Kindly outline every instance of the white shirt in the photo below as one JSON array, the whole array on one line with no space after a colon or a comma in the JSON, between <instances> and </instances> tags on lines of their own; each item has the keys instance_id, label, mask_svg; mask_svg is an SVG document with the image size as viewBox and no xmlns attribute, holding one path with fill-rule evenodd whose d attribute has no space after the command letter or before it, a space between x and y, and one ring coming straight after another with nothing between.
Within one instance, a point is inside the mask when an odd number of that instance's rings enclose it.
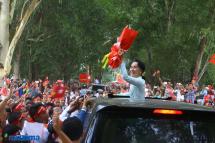
<instances>
[{"instance_id":1,"label":"white shirt","mask_svg":"<svg viewBox=\"0 0 215 143\"><path fill-rule=\"evenodd\" d=\"M78 110L75 111L70 114L70 116L69 116L68 112L70 108L70 106L67 106L61 114L60 114L59 118L62 122L63 121L69 117L77 116L76 115L78 114Z\"/></svg>"},{"instance_id":2,"label":"white shirt","mask_svg":"<svg viewBox=\"0 0 215 143\"><path fill-rule=\"evenodd\" d=\"M183 101L183 96L181 94L180 90L178 89L175 90L176 94L176 101Z\"/></svg>"},{"instance_id":3,"label":"white shirt","mask_svg":"<svg viewBox=\"0 0 215 143\"><path fill-rule=\"evenodd\" d=\"M123 79L129 83L130 83L130 87L129 92L124 94L124 95L128 95L131 97L129 98L138 99L145 99L145 80L141 78L143 77L139 76L141 77L134 77L128 76L125 63L123 62L121 65L121 70L123 77Z\"/></svg>"},{"instance_id":4,"label":"white shirt","mask_svg":"<svg viewBox=\"0 0 215 143\"><path fill-rule=\"evenodd\" d=\"M40 140L30 141L33 143L45 143L47 142L49 133L48 130L43 123L33 122L34 123L26 121L25 120L23 128L21 132L21 135L37 136L41 137L40 138Z\"/></svg>"}]
</instances>

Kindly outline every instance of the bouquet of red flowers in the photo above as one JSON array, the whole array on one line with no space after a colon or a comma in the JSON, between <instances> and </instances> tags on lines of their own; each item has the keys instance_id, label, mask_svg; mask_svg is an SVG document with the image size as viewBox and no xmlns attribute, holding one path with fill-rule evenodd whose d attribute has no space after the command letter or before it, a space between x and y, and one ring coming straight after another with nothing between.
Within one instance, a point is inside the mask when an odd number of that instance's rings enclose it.
<instances>
[{"instance_id":1,"label":"bouquet of red flowers","mask_svg":"<svg viewBox=\"0 0 215 143\"><path fill-rule=\"evenodd\" d=\"M111 48L111 52L104 56L103 61L102 59L103 67L104 69L107 65L108 64L110 68L118 68L122 61L122 59L124 52L127 52L129 48L130 48L136 37L138 33L138 32L133 29L132 29L127 26L123 29L123 30L119 38L117 39L117 43L114 44Z\"/></svg>"}]
</instances>

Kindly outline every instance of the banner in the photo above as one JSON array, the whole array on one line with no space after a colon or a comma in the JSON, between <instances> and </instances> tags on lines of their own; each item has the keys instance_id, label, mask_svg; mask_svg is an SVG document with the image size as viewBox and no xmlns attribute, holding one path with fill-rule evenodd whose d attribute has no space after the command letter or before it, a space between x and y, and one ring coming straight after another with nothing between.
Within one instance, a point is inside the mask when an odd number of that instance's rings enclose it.
<instances>
[{"instance_id":1,"label":"banner","mask_svg":"<svg viewBox=\"0 0 215 143\"><path fill-rule=\"evenodd\" d=\"M60 98L64 97L66 89L64 85L63 84L57 85L55 84L53 87L51 95L52 98Z\"/></svg>"},{"instance_id":2,"label":"banner","mask_svg":"<svg viewBox=\"0 0 215 143\"><path fill-rule=\"evenodd\" d=\"M90 75L87 73L80 73L79 76L79 82L84 83L90 83L91 79Z\"/></svg>"}]
</instances>

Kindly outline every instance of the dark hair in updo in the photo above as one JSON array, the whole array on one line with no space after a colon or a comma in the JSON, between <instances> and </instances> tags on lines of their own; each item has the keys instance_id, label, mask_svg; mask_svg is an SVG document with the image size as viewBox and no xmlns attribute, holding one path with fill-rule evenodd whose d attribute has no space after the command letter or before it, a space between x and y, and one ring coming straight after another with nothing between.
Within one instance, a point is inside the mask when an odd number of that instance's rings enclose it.
<instances>
[{"instance_id":1,"label":"dark hair in updo","mask_svg":"<svg viewBox=\"0 0 215 143\"><path fill-rule=\"evenodd\" d=\"M144 62L143 62L138 59L134 59L133 63L134 62L138 62L137 63L138 66L141 70L143 74L145 70L145 66ZM142 74L142 77L145 81L145 78Z\"/></svg>"}]
</instances>

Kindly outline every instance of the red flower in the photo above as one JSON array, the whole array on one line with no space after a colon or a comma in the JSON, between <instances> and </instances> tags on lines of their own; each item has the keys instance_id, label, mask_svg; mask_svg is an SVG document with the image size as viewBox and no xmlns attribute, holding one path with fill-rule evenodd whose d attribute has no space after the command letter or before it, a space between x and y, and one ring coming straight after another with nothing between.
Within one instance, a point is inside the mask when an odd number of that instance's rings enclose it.
<instances>
[{"instance_id":1,"label":"red flower","mask_svg":"<svg viewBox=\"0 0 215 143\"><path fill-rule=\"evenodd\" d=\"M132 29L127 26L123 29L123 30L118 40L119 43L120 41L120 48L121 48L126 51L130 48L136 37L138 33L138 32Z\"/></svg>"}]
</instances>

